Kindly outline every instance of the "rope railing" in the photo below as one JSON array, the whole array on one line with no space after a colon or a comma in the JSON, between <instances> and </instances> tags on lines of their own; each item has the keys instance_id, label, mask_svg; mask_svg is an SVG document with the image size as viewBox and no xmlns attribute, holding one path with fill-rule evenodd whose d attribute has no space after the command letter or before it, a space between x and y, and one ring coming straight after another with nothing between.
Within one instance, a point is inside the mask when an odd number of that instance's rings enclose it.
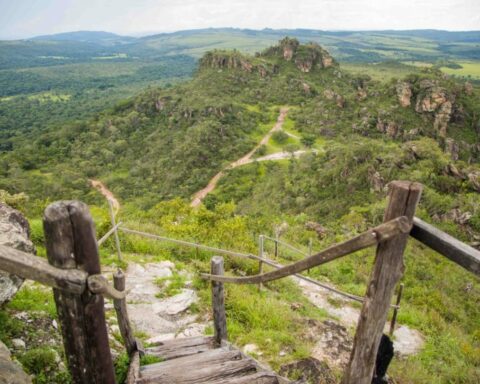
<instances>
[{"instance_id":1,"label":"rope railing","mask_svg":"<svg viewBox=\"0 0 480 384\"><path fill-rule=\"evenodd\" d=\"M204 279L220 282L242 284L256 284L268 282L299 273L313 267L324 264L362 249L364 249L395 237L400 234L407 234L412 229L409 221L406 217L402 216L395 219L391 220L361 234L347 241L334 245L327 249L316 254L279 269L262 274L251 276L240 277L226 276L216 276L209 274L200 274Z\"/></svg>"},{"instance_id":2,"label":"rope railing","mask_svg":"<svg viewBox=\"0 0 480 384\"><path fill-rule=\"evenodd\" d=\"M264 238L274 242L275 243L282 245L290 249L295 252L307 257L310 256L310 255L303 251L295 247L288 243L282 241L278 239L273 238L266 235L263 235Z\"/></svg>"},{"instance_id":3,"label":"rope railing","mask_svg":"<svg viewBox=\"0 0 480 384\"><path fill-rule=\"evenodd\" d=\"M260 257L249 253L244 253L235 251L227 250L221 248L209 246L195 242L191 242L184 240L174 239L141 231L130 229L119 225L117 229L123 232L156 240L169 242L180 245L208 251L219 254L221 254L258 261L268 265L278 270L286 267L281 264L264 257ZM344 292L335 288L299 273L294 273L293 276L318 286L346 298L362 303L366 300L363 297ZM391 308L398 308L401 306L397 305L391 304Z\"/></svg>"}]
</instances>

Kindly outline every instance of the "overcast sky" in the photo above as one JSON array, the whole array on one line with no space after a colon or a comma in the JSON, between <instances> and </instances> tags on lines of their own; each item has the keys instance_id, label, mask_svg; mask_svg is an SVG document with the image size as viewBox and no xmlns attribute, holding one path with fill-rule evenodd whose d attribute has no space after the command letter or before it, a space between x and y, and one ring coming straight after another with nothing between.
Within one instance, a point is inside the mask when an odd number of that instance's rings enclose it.
<instances>
[{"instance_id":1,"label":"overcast sky","mask_svg":"<svg viewBox=\"0 0 480 384\"><path fill-rule=\"evenodd\" d=\"M480 0L241 0L237 1L225 0L0 0L0 39L24 38L37 35L82 30L103 30L117 33L134 35L190 29L214 27L234 27L258 29L269 28L302 28L330 30L405 29L480 30Z\"/></svg>"}]
</instances>

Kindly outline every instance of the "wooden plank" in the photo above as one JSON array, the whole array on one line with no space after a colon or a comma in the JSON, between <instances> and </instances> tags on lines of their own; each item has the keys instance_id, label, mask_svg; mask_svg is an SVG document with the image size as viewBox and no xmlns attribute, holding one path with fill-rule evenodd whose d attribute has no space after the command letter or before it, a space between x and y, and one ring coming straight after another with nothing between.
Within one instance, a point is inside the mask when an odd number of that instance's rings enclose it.
<instances>
[{"instance_id":1,"label":"wooden plank","mask_svg":"<svg viewBox=\"0 0 480 384\"><path fill-rule=\"evenodd\" d=\"M276 374L272 372L259 372L253 374L241 377L235 377L230 379L213 382L210 384L221 384L219 383L226 384L279 384L278 378Z\"/></svg>"},{"instance_id":2,"label":"wooden plank","mask_svg":"<svg viewBox=\"0 0 480 384\"><path fill-rule=\"evenodd\" d=\"M255 284L271 281L295 274L316 266L321 265L352 253L357 251L388 240L400 234L406 235L410 232L411 224L406 217L398 217L342 243L337 244L312 256L273 271L260 275L242 277L220 276L214 276L210 274L200 274L204 278L214 281L241 284Z\"/></svg>"},{"instance_id":3,"label":"wooden plank","mask_svg":"<svg viewBox=\"0 0 480 384\"><path fill-rule=\"evenodd\" d=\"M371 384L379 343L382 336L395 286L404 272L403 254L408 240L408 232L378 244L374 267L368 286L366 295L355 334L354 343L349 363L342 380L342 384ZM384 217L385 222L401 216L406 216L410 222L413 221L415 210L421 195L422 187L419 183L402 182L398 181L390 184L389 202Z\"/></svg>"},{"instance_id":4,"label":"wooden plank","mask_svg":"<svg viewBox=\"0 0 480 384\"><path fill-rule=\"evenodd\" d=\"M227 379L232 377L243 376L251 373L256 372L255 363L247 359L239 359L241 356L238 351L225 351L221 349L216 349L194 356L190 356L142 367L141 370L141 379L139 383L143 384L147 383L168 384L178 383L187 384L210 383Z\"/></svg>"},{"instance_id":5,"label":"wooden plank","mask_svg":"<svg viewBox=\"0 0 480 384\"><path fill-rule=\"evenodd\" d=\"M166 361L167 360L176 359L181 357L193 355L214 349L214 339L211 337L197 337L195 338L175 339L175 343L171 342L167 342L163 345L146 349L146 354L156 356Z\"/></svg>"},{"instance_id":6,"label":"wooden plank","mask_svg":"<svg viewBox=\"0 0 480 384\"><path fill-rule=\"evenodd\" d=\"M223 283L212 281L211 285L212 297L213 320L214 324L214 340L217 345L221 345L222 340L227 340L227 330L225 306L224 291ZM224 261L222 257L218 256L214 256L211 260L211 275L224 275Z\"/></svg>"},{"instance_id":7,"label":"wooden plank","mask_svg":"<svg viewBox=\"0 0 480 384\"><path fill-rule=\"evenodd\" d=\"M119 300L115 298L113 301L115 310L117 315L118 325L128 354L130 355L137 350L136 342L135 338L133 334L133 330L130 323L127 310L126 299L124 298ZM121 292L124 292L125 288L125 274L119 269L113 276L115 290L116 289Z\"/></svg>"},{"instance_id":8,"label":"wooden plank","mask_svg":"<svg viewBox=\"0 0 480 384\"><path fill-rule=\"evenodd\" d=\"M136 384L137 382L140 378L140 352L136 351L131 355L129 368L127 373L126 384Z\"/></svg>"},{"instance_id":9,"label":"wooden plank","mask_svg":"<svg viewBox=\"0 0 480 384\"><path fill-rule=\"evenodd\" d=\"M158 363L147 365L141 367L141 374L143 378L161 371L166 371L174 369L177 367L191 367L197 364L204 366L211 364L234 360L240 360L242 356L239 350L227 350L220 348L215 348L202 353L199 353L195 355L181 357Z\"/></svg>"},{"instance_id":10,"label":"wooden plank","mask_svg":"<svg viewBox=\"0 0 480 384\"><path fill-rule=\"evenodd\" d=\"M74 383L89 384L115 384L114 370L109 347L105 318L103 296L96 294L91 294L87 289L81 295L73 294L54 289L54 297L61 326L65 350L70 371ZM62 269L80 269L89 275L101 273L97 245L93 223L87 206L83 203L73 201L52 203L45 211L43 220L46 240L47 255L50 264Z\"/></svg>"},{"instance_id":11,"label":"wooden plank","mask_svg":"<svg viewBox=\"0 0 480 384\"><path fill-rule=\"evenodd\" d=\"M0 245L0 269L24 278L33 280L45 285L72 293L80 294L85 291L88 273L75 269L68 270L57 268L49 264L45 259L8 247Z\"/></svg>"},{"instance_id":12,"label":"wooden plank","mask_svg":"<svg viewBox=\"0 0 480 384\"><path fill-rule=\"evenodd\" d=\"M415 217L413 221L413 227L410 235L447 258L480 277L480 251L475 249L433 226L420 219Z\"/></svg>"}]
</instances>

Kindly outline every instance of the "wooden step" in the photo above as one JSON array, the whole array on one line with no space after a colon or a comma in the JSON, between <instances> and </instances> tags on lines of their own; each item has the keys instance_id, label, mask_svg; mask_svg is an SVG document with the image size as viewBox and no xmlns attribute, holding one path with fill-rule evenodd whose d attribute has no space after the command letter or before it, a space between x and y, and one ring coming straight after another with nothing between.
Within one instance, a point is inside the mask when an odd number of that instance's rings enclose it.
<instances>
[{"instance_id":1,"label":"wooden step","mask_svg":"<svg viewBox=\"0 0 480 384\"><path fill-rule=\"evenodd\" d=\"M279 377L272 372L264 371L240 377L236 377L218 382L218 384L275 384L280 384ZM216 382L211 384L217 384Z\"/></svg>"},{"instance_id":2,"label":"wooden step","mask_svg":"<svg viewBox=\"0 0 480 384\"><path fill-rule=\"evenodd\" d=\"M249 359L242 359L242 354L238 351L229 351L219 348L200 353L145 366L141 368L140 373L141 378L137 383L142 384L152 383L161 384L183 384L218 383L223 382L229 378L247 375L257 371L255 362Z\"/></svg>"},{"instance_id":3,"label":"wooden step","mask_svg":"<svg viewBox=\"0 0 480 384\"><path fill-rule=\"evenodd\" d=\"M193 338L174 339L159 343L156 346L146 349L145 353L148 355L152 355L160 358L163 360L170 360L205 352L215 348L213 337L195 337Z\"/></svg>"}]
</instances>

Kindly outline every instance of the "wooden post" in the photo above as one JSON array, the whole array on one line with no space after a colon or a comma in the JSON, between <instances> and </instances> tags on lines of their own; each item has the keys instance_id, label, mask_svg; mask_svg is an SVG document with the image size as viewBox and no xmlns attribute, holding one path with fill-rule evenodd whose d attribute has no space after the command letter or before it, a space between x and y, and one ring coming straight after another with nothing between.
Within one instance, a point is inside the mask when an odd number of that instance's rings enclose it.
<instances>
[{"instance_id":1,"label":"wooden post","mask_svg":"<svg viewBox=\"0 0 480 384\"><path fill-rule=\"evenodd\" d=\"M212 305L213 309L214 331L214 337L216 345L221 345L222 340L227 340L227 332L226 319L224 295L224 287L223 283L212 281L211 285L212 287ZM224 275L224 259L220 256L214 256L211 260L211 275Z\"/></svg>"},{"instance_id":2,"label":"wooden post","mask_svg":"<svg viewBox=\"0 0 480 384\"><path fill-rule=\"evenodd\" d=\"M376 357L380 341L386 321L391 300L395 286L404 272L403 254L407 243L408 233L397 236L382 242L378 245L376 255L374 267L368 287L355 335L353 348L348 366L342 380L342 384L370 384L374 372ZM422 184L400 181L390 183L389 203L384 216L384 221L388 221L400 216L406 216L412 222L422 189Z\"/></svg>"},{"instance_id":3,"label":"wooden post","mask_svg":"<svg viewBox=\"0 0 480 384\"><path fill-rule=\"evenodd\" d=\"M399 287L397 295L396 306L394 309L390 326L390 333L389 331L390 336L394 336L393 335L395 328L396 321L398 314L399 307L401 300L404 287L404 283L401 283Z\"/></svg>"},{"instance_id":4,"label":"wooden post","mask_svg":"<svg viewBox=\"0 0 480 384\"><path fill-rule=\"evenodd\" d=\"M61 327L65 352L73 383L78 384L115 384L115 377L112 359L109 346L107 330L105 319L103 295L93 294L87 289L81 295L66 292L58 289L54 289L54 296ZM91 275L100 273L100 265L94 225L87 206L81 202L73 201L52 203L45 211L43 220L46 242L47 255L49 263L58 268L65 269L80 269Z\"/></svg>"},{"instance_id":5,"label":"wooden post","mask_svg":"<svg viewBox=\"0 0 480 384\"><path fill-rule=\"evenodd\" d=\"M262 258L263 258L264 250L264 237L265 236L261 235L259 237L259 257ZM263 272L263 263L260 259L259 264L259 270L258 274L261 275ZM263 286L262 283L259 283L258 285L258 289L261 290Z\"/></svg>"},{"instance_id":6,"label":"wooden post","mask_svg":"<svg viewBox=\"0 0 480 384\"><path fill-rule=\"evenodd\" d=\"M114 234L116 246L119 262L123 261L118 233L115 217L112 201L108 199L109 208L111 220L112 228L114 228Z\"/></svg>"},{"instance_id":7,"label":"wooden post","mask_svg":"<svg viewBox=\"0 0 480 384\"><path fill-rule=\"evenodd\" d=\"M113 300L117 316L120 332L124 341L127 352L130 357L137 349L136 341L134 337L132 329L128 316L126 302L126 298L119 300ZM125 275L120 269L113 275L114 283L114 288L121 292L125 291Z\"/></svg>"}]
</instances>

